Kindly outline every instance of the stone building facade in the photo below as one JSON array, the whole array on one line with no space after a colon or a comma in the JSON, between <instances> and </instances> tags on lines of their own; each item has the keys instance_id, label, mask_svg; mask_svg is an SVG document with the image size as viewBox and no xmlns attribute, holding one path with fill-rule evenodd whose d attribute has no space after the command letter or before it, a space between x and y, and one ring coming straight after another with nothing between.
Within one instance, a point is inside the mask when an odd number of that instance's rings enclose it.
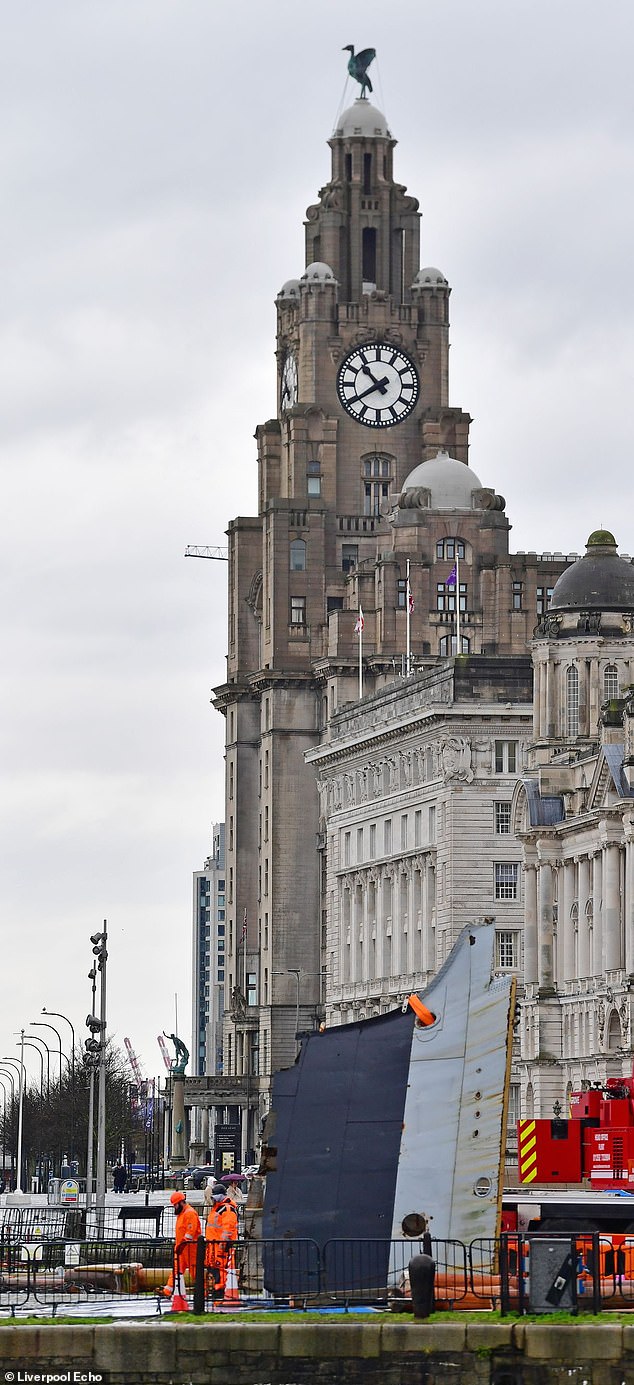
<instances>
[{"instance_id":1,"label":"stone building facade","mask_svg":"<svg viewBox=\"0 0 634 1385\"><path fill-rule=\"evenodd\" d=\"M589 537L586 556L571 566L556 584L549 612L537 628L532 647L535 683L534 725L527 770L515 789L512 826L523 846L525 898L524 996L519 1034L522 1111L527 1115L550 1115L555 1102L565 1107L570 1090L632 1072L632 1010L634 995L634 571L630 557L618 556L613 535L599 530Z\"/></svg>"},{"instance_id":2,"label":"stone building facade","mask_svg":"<svg viewBox=\"0 0 634 1385\"><path fill-rule=\"evenodd\" d=\"M504 500L469 467L469 415L449 402L449 284L439 269L420 267L419 204L393 176L394 139L382 114L361 97L341 117L331 139L331 177L306 215L306 269L285 283L277 297L278 394L272 418L258 426L258 513L229 523L229 608L227 677L214 699L226 722L226 1005L222 1078L248 1079L254 1102L247 1145L254 1145L257 1120L265 1108L270 1072L294 1059L297 1031L355 1000L343 980L344 950L331 965L335 922L329 916L333 873L316 782L329 775L328 750L346 726L346 706L358 699L359 636L354 630L363 612L363 694L377 694L383 717L403 694L402 673L414 671L430 696L439 662L458 654L477 660L525 658L532 632L568 559L562 554L511 553ZM422 780L413 722L398 760L399 792L408 819L412 853L429 847L430 780ZM447 945L461 908L447 901L433 946L406 953L401 940L397 972L386 976L388 935L381 939L372 1003L395 991L396 975L428 972ZM462 702L442 731L462 744L472 735L492 746L497 739L495 714L476 733L472 715ZM429 861L409 883L408 915L424 914L423 890L432 888ZM451 751L435 746L433 774L440 785ZM375 755L368 729L361 727L360 769ZM475 746L470 767L479 782L488 755ZM512 737L523 745L527 711L523 699ZM336 908L353 910L354 886L350 903L336 892ZM364 818L354 830L370 830L369 806ZM438 670L438 689L455 676ZM416 812L421 812L420 847L416 846ZM315 762L313 752L323 745L326 757Z\"/></svg>"}]
</instances>

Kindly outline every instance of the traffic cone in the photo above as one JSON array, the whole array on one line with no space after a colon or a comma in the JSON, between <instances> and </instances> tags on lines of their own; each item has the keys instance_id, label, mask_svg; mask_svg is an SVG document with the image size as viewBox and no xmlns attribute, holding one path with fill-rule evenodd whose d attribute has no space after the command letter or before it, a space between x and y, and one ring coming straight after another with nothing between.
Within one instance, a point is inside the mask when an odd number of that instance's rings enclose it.
<instances>
[{"instance_id":1,"label":"traffic cone","mask_svg":"<svg viewBox=\"0 0 634 1385\"><path fill-rule=\"evenodd\" d=\"M186 1297L184 1276L180 1272L177 1276L171 1303L171 1312L189 1312L189 1305Z\"/></svg>"},{"instance_id":2,"label":"traffic cone","mask_svg":"<svg viewBox=\"0 0 634 1385\"><path fill-rule=\"evenodd\" d=\"M232 1248L228 1255L224 1296L225 1302L239 1302L240 1299L234 1252Z\"/></svg>"}]
</instances>

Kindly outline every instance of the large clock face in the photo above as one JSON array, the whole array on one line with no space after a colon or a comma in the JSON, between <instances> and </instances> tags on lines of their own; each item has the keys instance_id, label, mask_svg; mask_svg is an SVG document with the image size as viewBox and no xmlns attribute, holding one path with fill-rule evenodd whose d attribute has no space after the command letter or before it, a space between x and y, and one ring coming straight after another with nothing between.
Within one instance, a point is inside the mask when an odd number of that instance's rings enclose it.
<instances>
[{"instance_id":1,"label":"large clock face","mask_svg":"<svg viewBox=\"0 0 634 1385\"><path fill-rule=\"evenodd\" d=\"M403 352L386 343L376 342L356 347L347 354L339 368L337 376L337 391L341 403L350 416L365 426L383 428L398 424L412 412L418 400L420 388L418 373L412 360Z\"/></svg>"},{"instance_id":2,"label":"large clock face","mask_svg":"<svg viewBox=\"0 0 634 1385\"><path fill-rule=\"evenodd\" d=\"M284 412L291 408L297 403L298 395L298 375L296 357L290 349L286 354L282 370L280 398L281 411Z\"/></svg>"}]
</instances>

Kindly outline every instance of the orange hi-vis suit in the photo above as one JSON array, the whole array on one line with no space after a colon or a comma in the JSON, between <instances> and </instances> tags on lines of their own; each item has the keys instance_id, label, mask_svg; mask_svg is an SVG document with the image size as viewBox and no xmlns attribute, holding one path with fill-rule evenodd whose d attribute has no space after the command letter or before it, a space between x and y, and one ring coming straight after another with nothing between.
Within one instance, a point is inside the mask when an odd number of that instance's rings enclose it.
<instances>
[{"instance_id":1,"label":"orange hi-vis suit","mask_svg":"<svg viewBox=\"0 0 634 1385\"><path fill-rule=\"evenodd\" d=\"M224 1296L228 1265L234 1244L238 1238L238 1218L235 1208L229 1200L212 1203L208 1214L205 1231L205 1238L207 1243L205 1261L207 1269L213 1282L213 1292L216 1297Z\"/></svg>"},{"instance_id":2,"label":"orange hi-vis suit","mask_svg":"<svg viewBox=\"0 0 634 1385\"><path fill-rule=\"evenodd\" d=\"M200 1219L194 1208L185 1202L182 1210L176 1216L175 1227L174 1265L179 1275L183 1277L188 1270L192 1284L195 1277L197 1240L202 1233ZM172 1270L166 1284L164 1292L170 1295L174 1286L174 1271Z\"/></svg>"}]
</instances>

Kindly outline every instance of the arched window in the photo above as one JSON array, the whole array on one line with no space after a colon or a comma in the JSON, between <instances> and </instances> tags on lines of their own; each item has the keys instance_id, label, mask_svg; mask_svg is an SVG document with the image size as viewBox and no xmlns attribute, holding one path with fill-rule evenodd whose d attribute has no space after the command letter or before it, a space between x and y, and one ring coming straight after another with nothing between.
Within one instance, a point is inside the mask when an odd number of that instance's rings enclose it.
<instances>
[{"instance_id":1,"label":"arched window","mask_svg":"<svg viewBox=\"0 0 634 1385\"><path fill-rule=\"evenodd\" d=\"M603 679L603 686L604 700L612 700L618 698L619 688L618 671L615 665L609 664L604 668Z\"/></svg>"},{"instance_id":2,"label":"arched window","mask_svg":"<svg viewBox=\"0 0 634 1385\"><path fill-rule=\"evenodd\" d=\"M566 670L566 737L574 739L579 735L579 677L577 668L573 664Z\"/></svg>"},{"instance_id":3,"label":"arched window","mask_svg":"<svg viewBox=\"0 0 634 1385\"><path fill-rule=\"evenodd\" d=\"M364 496L364 503L363 514L380 516L382 505L387 502L393 482L394 470L394 460L389 454L373 453L361 458Z\"/></svg>"},{"instance_id":4,"label":"arched window","mask_svg":"<svg viewBox=\"0 0 634 1385\"><path fill-rule=\"evenodd\" d=\"M290 571L304 571L306 568L306 542L302 539L296 539L291 542L290 547Z\"/></svg>"},{"instance_id":5,"label":"arched window","mask_svg":"<svg viewBox=\"0 0 634 1385\"><path fill-rule=\"evenodd\" d=\"M457 651L457 637L455 635L441 637L439 644L439 654L446 657L450 655L456 655ZM461 643L461 653L465 654L470 652L470 638L461 635L460 645Z\"/></svg>"},{"instance_id":6,"label":"arched window","mask_svg":"<svg viewBox=\"0 0 634 1385\"><path fill-rule=\"evenodd\" d=\"M609 1052L614 1052L623 1047L623 1041L620 1018L617 1009L612 1009L609 1020L606 1038L606 1047Z\"/></svg>"}]
</instances>

